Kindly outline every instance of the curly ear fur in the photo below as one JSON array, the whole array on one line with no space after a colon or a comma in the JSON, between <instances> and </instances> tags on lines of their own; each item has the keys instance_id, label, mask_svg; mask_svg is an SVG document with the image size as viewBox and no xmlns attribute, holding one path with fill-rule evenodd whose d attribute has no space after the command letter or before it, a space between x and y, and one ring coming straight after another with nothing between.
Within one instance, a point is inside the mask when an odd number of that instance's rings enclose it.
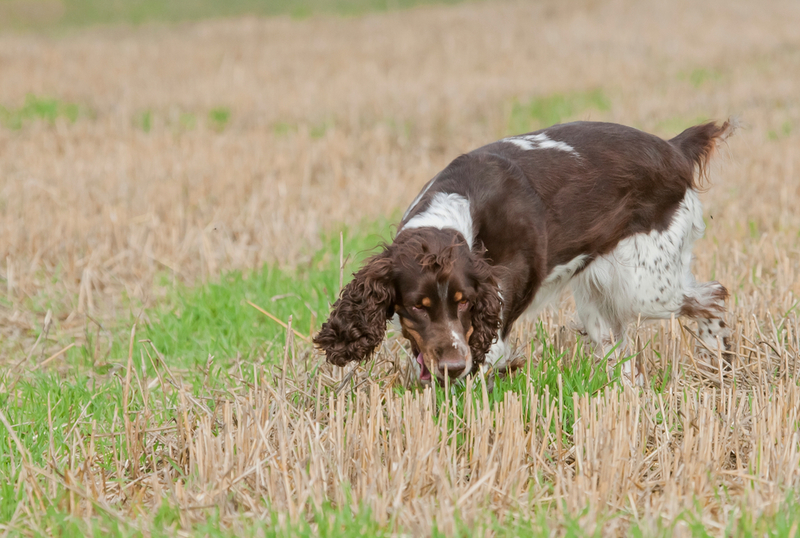
<instances>
[{"instance_id":1,"label":"curly ear fur","mask_svg":"<svg viewBox=\"0 0 800 538\"><path fill-rule=\"evenodd\" d=\"M328 362L337 366L343 366L348 362L356 360L361 361L370 358L376 347L382 342L386 329L386 322L392 316L395 297L393 278L393 261L389 249L369 259L364 267L355 274L353 280L342 290L339 298L334 305L328 321L324 323L313 341L326 355Z\"/></svg>"},{"instance_id":2,"label":"curly ear fur","mask_svg":"<svg viewBox=\"0 0 800 538\"><path fill-rule=\"evenodd\" d=\"M499 288L491 266L483 259L476 256L474 262L475 275L478 282L477 288L478 296L473 307L473 314L472 318L473 330L469 343L472 353L473 364L480 364L484 362L485 356L497 337L501 322L502 301L499 295Z\"/></svg>"}]
</instances>

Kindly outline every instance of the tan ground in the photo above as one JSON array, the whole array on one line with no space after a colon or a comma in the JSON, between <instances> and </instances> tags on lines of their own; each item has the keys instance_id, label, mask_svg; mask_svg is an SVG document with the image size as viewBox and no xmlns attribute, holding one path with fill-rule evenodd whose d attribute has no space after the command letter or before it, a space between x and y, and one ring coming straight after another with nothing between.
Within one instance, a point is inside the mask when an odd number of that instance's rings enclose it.
<instances>
[{"instance_id":1,"label":"tan ground","mask_svg":"<svg viewBox=\"0 0 800 538\"><path fill-rule=\"evenodd\" d=\"M433 515L450 522L454 507L492 506L496 514L526 506L531 485L508 478L541 470L558 485L548 496L597 512L624 511L606 530L615 533L633 519L669 522L698 498L709 525L726 525L734 505L767 512L800 484L797 375L798 326L793 307L798 296L800 199L800 3L794 1L620 2L506 2L472 3L351 19L330 18L219 21L164 27L98 29L63 38L0 35L0 105L19 106L27 93L54 96L88 110L76 123L36 124L15 132L0 127L0 272L11 307L0 306L1 361L19 361L31 346L30 330L43 324L46 306L30 312L28 305L54 299L55 338L80 338L87 313L98 318L116 317L124 294L152 304L154 274L166 270L191 283L233 268L254 268L265 262L296 263L318 242L318 233L333 223L355 223L404 207L431 176L460 153L504 135L513 100L601 88L612 101L609 112L585 111L570 119L614 120L670 137L696 119L739 117L743 126L716 162L712 189L703 196L709 223L706 238L696 246L698 277L719 279L731 289L738 381L735 389L717 373L695 375L690 383L712 391L683 395L677 382L666 400L625 392L581 405L617 437L601 439L582 421L572 447L558 447L518 420L511 400L500 421L478 429L487 432L478 459L442 444L402 486L379 473L394 473L390 465L417 465L402 446L428 446L406 430L403 444L377 447L380 457L348 445L347 454L337 454L338 434L299 420L290 457L303 463L319 435L320 480L288 471L284 460L265 463L286 473L285 486L333 498L339 481L349 477L355 495L385 514L385 506L402 507L400 520L421 530ZM664 359L645 353L656 364L691 364L690 347L675 324L657 342ZM220 105L231 109L232 122L221 134L205 125L207 111ZM689 434L673 437L652 419L664 405ZM417 408L385 392L386 416ZM153 110L153 129L147 134L135 123L145 110ZM269 456L266 444L255 446L251 464ZM553 329L570 316L561 310L546 321ZM196 114L196 128L181 127L181 116ZM729 499L715 495L718 484L729 485ZM785 396L768 399L768 389L778 386ZM256 482L247 494L266 493ZM692 73L708 75L695 85ZM420 424L420 437L433 433Z\"/></svg>"}]
</instances>

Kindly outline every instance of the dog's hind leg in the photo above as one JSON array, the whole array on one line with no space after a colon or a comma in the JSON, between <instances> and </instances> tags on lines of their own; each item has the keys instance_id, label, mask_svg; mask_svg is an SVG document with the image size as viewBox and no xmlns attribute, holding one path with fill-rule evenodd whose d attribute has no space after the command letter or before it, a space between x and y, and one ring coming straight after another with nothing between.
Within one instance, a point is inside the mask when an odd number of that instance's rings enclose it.
<instances>
[{"instance_id":1,"label":"dog's hind leg","mask_svg":"<svg viewBox=\"0 0 800 538\"><path fill-rule=\"evenodd\" d=\"M611 309L623 325L640 318L645 320L668 319L673 316L686 316L698 322L699 351L709 356L714 363L718 353L727 354L730 331L725 321L725 299L729 293L719 282L697 282L691 270L693 245L703 234L705 228L702 217L702 208L695 192L689 189L677 209L668 228L661 232L655 231L648 234L638 234L621 241L615 250L597 260L578 276L583 288L597 288L612 304Z\"/></svg>"},{"instance_id":2,"label":"dog's hind leg","mask_svg":"<svg viewBox=\"0 0 800 538\"><path fill-rule=\"evenodd\" d=\"M576 301L577 311L582 327L581 332L589 337L595 345L595 355L599 358L608 358L612 365L616 359L626 357L629 353L628 341L625 331L625 322L617 314L613 301L609 300L613 289L609 282L605 281L606 286L598 288L596 279L591 286L586 279L577 279L573 284L573 295ZM639 386L643 386L645 381L641 369L637 368L634 374L632 360L626 360L622 366L622 372L623 378Z\"/></svg>"},{"instance_id":3,"label":"dog's hind leg","mask_svg":"<svg viewBox=\"0 0 800 538\"><path fill-rule=\"evenodd\" d=\"M685 288L682 306L679 313L696 321L698 327L697 336L702 342L699 351L710 356L712 363L716 363L718 353L730 363L730 355L726 352L730 351L730 341L731 331L725 320L725 300L728 295L727 289L717 281L703 283L693 282L691 286Z\"/></svg>"},{"instance_id":4,"label":"dog's hind leg","mask_svg":"<svg viewBox=\"0 0 800 538\"><path fill-rule=\"evenodd\" d=\"M668 319L673 316L685 316L697 322L699 342L697 351L708 356L714 364L719 353L728 358L730 330L725 320L725 301L729 292L718 282L697 282L691 270L693 258L692 249L695 242L703 236L705 226L702 216L702 208L695 192L689 189L676 212L668 229L660 233L652 232L648 237L652 239L653 251L629 273L636 286L634 303L636 307L633 316L640 314L643 319Z\"/></svg>"},{"instance_id":5,"label":"dog's hind leg","mask_svg":"<svg viewBox=\"0 0 800 538\"><path fill-rule=\"evenodd\" d=\"M729 362L730 338L731 332L725 320L725 300L729 292L718 282L697 282L689 269L685 268L684 274L678 285L661 291L659 296L652 300L640 303L642 319L668 319L681 316L687 317L697 322L697 335L699 340L696 351L707 356L712 364L716 364L719 354Z\"/></svg>"},{"instance_id":6,"label":"dog's hind leg","mask_svg":"<svg viewBox=\"0 0 800 538\"><path fill-rule=\"evenodd\" d=\"M623 337L622 332L629 323L638 319L668 319L672 316L686 316L698 322L698 335L702 342L698 349L711 357L713 363L718 353L727 351L730 330L725 322L725 300L728 291L718 282L697 283L691 271L693 243L703 235L702 208L695 192L689 189L666 230L634 235L622 240L612 252L598 258L573 280L572 287L579 313L586 332L595 342L606 348L613 343L608 336Z\"/></svg>"}]
</instances>

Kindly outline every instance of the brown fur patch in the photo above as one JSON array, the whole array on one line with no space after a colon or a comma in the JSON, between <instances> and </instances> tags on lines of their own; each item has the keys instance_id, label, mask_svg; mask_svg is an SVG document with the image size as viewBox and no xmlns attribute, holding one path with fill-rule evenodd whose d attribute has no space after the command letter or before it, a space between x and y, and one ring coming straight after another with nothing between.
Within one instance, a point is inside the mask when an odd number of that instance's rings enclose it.
<instances>
[{"instance_id":1,"label":"brown fur patch","mask_svg":"<svg viewBox=\"0 0 800 538\"><path fill-rule=\"evenodd\" d=\"M405 336L413 338L414 342L419 350L424 354L424 350L421 345L422 339L421 335L417 332L410 328L406 320L401 317L400 321L402 329Z\"/></svg>"},{"instance_id":2,"label":"brown fur patch","mask_svg":"<svg viewBox=\"0 0 800 538\"><path fill-rule=\"evenodd\" d=\"M724 305L723 301L727 298L729 294L726 288L720 285L715 291L712 298L715 302L708 304L702 304L692 297L685 297L678 315L690 317L694 319L701 318L711 319L719 317L724 311ZM719 326L724 328L724 321L723 324Z\"/></svg>"}]
</instances>

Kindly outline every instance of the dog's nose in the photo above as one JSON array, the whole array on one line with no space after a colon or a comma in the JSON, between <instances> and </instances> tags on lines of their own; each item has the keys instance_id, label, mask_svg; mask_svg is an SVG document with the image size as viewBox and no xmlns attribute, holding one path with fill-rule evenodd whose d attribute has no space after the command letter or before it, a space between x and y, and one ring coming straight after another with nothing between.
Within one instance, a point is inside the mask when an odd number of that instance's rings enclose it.
<instances>
[{"instance_id":1,"label":"dog's nose","mask_svg":"<svg viewBox=\"0 0 800 538\"><path fill-rule=\"evenodd\" d=\"M452 378L457 378L463 373L466 367L466 360L462 357L452 357L444 358L444 357L439 360L438 365L439 372L441 379L446 375Z\"/></svg>"}]
</instances>

